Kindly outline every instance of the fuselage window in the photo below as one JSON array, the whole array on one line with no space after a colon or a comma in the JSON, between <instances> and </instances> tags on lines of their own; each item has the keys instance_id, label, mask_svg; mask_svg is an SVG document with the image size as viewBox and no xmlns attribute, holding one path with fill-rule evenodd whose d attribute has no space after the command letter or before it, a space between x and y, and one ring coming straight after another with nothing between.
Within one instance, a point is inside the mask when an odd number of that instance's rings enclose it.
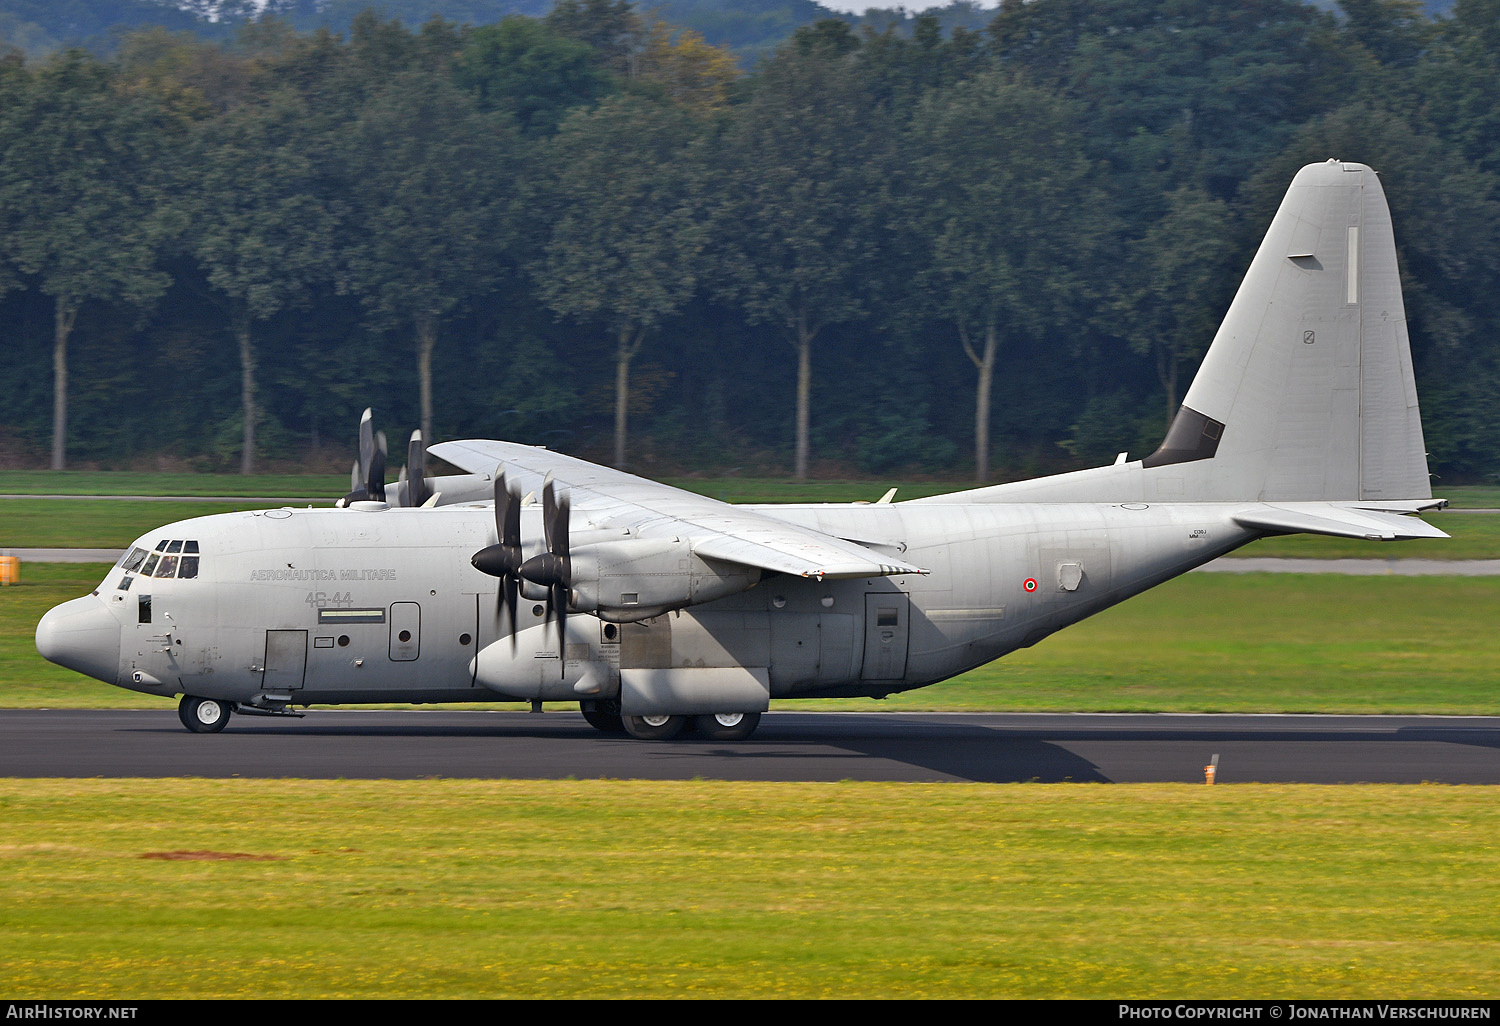
<instances>
[{"instance_id":1,"label":"fuselage window","mask_svg":"<svg viewBox=\"0 0 1500 1026\"><path fill-rule=\"evenodd\" d=\"M381 624L385 623L385 612L384 608L362 609L318 609L318 624L359 623Z\"/></svg>"},{"instance_id":2,"label":"fuselage window","mask_svg":"<svg viewBox=\"0 0 1500 1026\"><path fill-rule=\"evenodd\" d=\"M152 621L152 600L150 595L141 593L138 597L138 623L143 624L150 624Z\"/></svg>"},{"instance_id":3,"label":"fuselage window","mask_svg":"<svg viewBox=\"0 0 1500 1026\"><path fill-rule=\"evenodd\" d=\"M134 579L135 578L127 573L122 579L116 589L123 591L128 591Z\"/></svg>"}]
</instances>

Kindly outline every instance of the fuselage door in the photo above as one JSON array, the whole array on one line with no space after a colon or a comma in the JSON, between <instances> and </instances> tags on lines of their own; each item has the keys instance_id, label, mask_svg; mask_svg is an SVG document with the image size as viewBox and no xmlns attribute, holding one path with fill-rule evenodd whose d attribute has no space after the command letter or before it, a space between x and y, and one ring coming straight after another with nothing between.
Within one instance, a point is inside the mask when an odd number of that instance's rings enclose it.
<instances>
[{"instance_id":1,"label":"fuselage door","mask_svg":"<svg viewBox=\"0 0 1500 1026\"><path fill-rule=\"evenodd\" d=\"M421 612L420 605L415 602L397 602L392 604L390 614L390 629L389 656L392 661L413 661L418 658L420 647L420 632Z\"/></svg>"},{"instance_id":2,"label":"fuselage door","mask_svg":"<svg viewBox=\"0 0 1500 1026\"><path fill-rule=\"evenodd\" d=\"M262 685L262 691L279 692L300 689L304 684L307 655L307 642L308 632L304 630L273 630L266 631L266 649Z\"/></svg>"},{"instance_id":3,"label":"fuselage door","mask_svg":"<svg viewBox=\"0 0 1500 1026\"><path fill-rule=\"evenodd\" d=\"M897 680L905 677L908 647L910 603L908 594L902 592L866 593L866 623L864 663L862 676L866 680Z\"/></svg>"}]
</instances>

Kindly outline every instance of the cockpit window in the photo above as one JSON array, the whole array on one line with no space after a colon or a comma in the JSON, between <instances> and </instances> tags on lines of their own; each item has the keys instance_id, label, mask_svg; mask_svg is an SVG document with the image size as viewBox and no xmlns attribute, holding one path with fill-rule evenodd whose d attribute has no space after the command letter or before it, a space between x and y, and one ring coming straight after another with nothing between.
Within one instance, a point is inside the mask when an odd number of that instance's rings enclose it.
<instances>
[{"instance_id":1,"label":"cockpit window","mask_svg":"<svg viewBox=\"0 0 1500 1026\"><path fill-rule=\"evenodd\" d=\"M121 558L117 565L122 568L128 573L137 570L147 555L147 551L137 546L132 546Z\"/></svg>"},{"instance_id":2,"label":"cockpit window","mask_svg":"<svg viewBox=\"0 0 1500 1026\"><path fill-rule=\"evenodd\" d=\"M138 569L142 577L191 579L198 578L200 566L199 545L197 540L164 540L157 543L157 551L149 554L137 547L120 562L127 572Z\"/></svg>"}]
</instances>

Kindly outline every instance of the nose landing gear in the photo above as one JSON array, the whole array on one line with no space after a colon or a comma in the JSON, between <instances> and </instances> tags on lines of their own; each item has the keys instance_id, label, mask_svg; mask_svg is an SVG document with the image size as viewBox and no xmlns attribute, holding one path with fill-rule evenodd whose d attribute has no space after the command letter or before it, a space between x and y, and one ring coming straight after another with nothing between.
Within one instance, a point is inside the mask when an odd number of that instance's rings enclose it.
<instances>
[{"instance_id":1,"label":"nose landing gear","mask_svg":"<svg viewBox=\"0 0 1500 1026\"><path fill-rule=\"evenodd\" d=\"M180 701L178 711L180 720L187 729L196 733L214 733L222 731L230 718L232 707L230 703L184 695Z\"/></svg>"}]
</instances>

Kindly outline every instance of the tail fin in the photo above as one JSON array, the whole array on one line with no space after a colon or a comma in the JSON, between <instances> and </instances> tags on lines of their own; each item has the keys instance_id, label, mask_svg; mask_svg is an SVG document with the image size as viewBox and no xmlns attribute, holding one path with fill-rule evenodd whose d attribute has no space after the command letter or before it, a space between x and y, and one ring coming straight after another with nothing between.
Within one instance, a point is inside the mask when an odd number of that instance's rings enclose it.
<instances>
[{"instance_id":1,"label":"tail fin","mask_svg":"<svg viewBox=\"0 0 1500 1026\"><path fill-rule=\"evenodd\" d=\"M1208 457L1216 465L1208 497L1273 500L1371 500L1428 498L1431 493L1390 214L1377 175L1366 165L1332 161L1303 168L1295 178L1186 396L1161 449L1143 462L1146 468Z\"/></svg>"},{"instance_id":2,"label":"tail fin","mask_svg":"<svg viewBox=\"0 0 1500 1026\"><path fill-rule=\"evenodd\" d=\"M1390 215L1377 174L1365 165L1332 160L1303 168L1295 178L1160 448L1145 460L958 494L955 501L1188 501L1219 500L1380 502L1431 498L1431 494Z\"/></svg>"}]
</instances>

